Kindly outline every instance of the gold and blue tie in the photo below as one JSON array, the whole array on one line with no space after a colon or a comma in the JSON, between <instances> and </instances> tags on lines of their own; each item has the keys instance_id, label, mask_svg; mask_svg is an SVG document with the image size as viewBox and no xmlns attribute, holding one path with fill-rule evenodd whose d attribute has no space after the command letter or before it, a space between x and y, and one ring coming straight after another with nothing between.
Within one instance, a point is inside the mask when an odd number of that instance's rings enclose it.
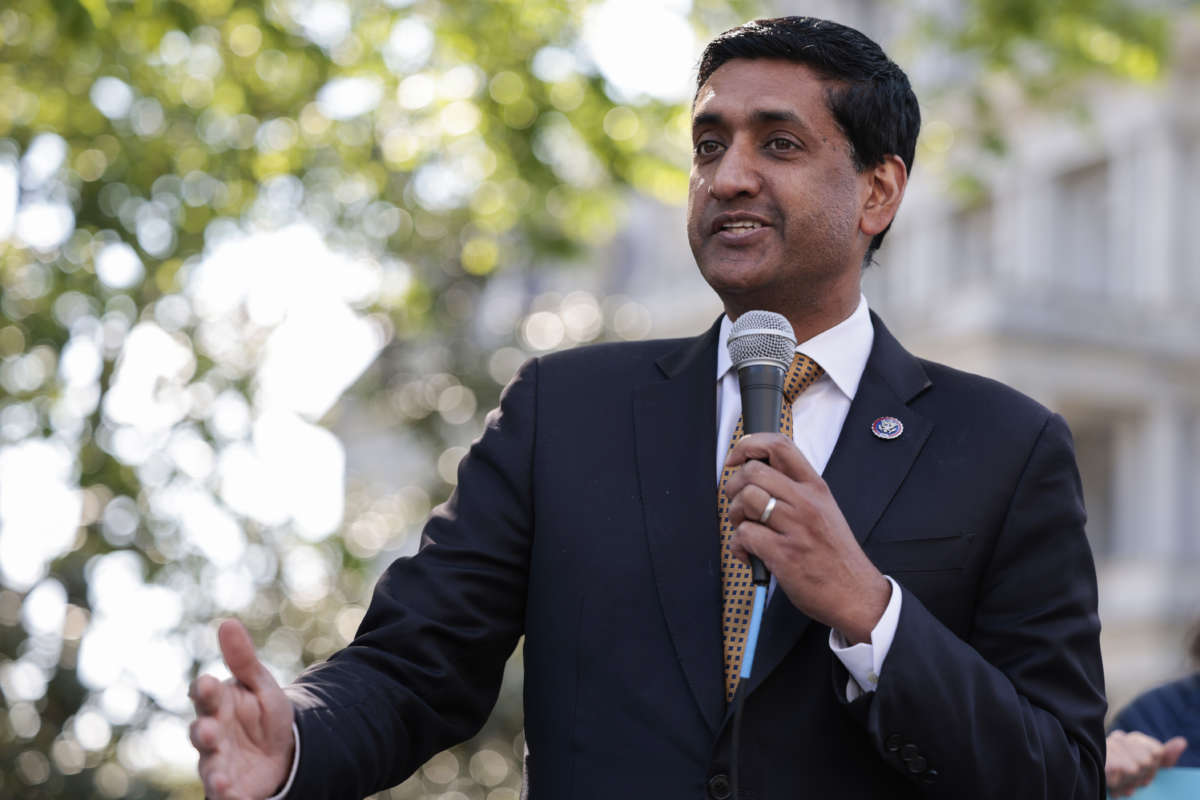
<instances>
[{"instance_id":1,"label":"gold and blue tie","mask_svg":"<svg viewBox=\"0 0 1200 800\"><path fill-rule=\"evenodd\" d=\"M753 588L750 568L732 555L731 544L734 532L729 516L730 499L725 490L728 481L735 470L727 467L722 472L718 494L723 600L723 619L724 671L727 702L731 702L736 690L753 602ZM792 438L792 405L796 397L822 375L824 370L807 356L797 353L784 378L784 401L781 409L780 432L787 437ZM739 416L730 444L730 450L743 435L743 419Z\"/></svg>"}]
</instances>

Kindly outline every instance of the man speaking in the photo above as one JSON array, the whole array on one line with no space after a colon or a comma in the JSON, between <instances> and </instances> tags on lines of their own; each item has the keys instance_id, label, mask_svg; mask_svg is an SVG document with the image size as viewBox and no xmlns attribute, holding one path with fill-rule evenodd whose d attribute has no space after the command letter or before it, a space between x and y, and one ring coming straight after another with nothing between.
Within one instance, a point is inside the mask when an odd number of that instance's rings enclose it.
<instances>
[{"instance_id":1,"label":"man speaking","mask_svg":"<svg viewBox=\"0 0 1200 800\"><path fill-rule=\"evenodd\" d=\"M227 621L219 637L233 680L198 679L193 686L201 777L210 798L356 798L398 783L433 754L474 734L495 702L506 657L525 634L526 789L531 800L731 797L733 692L745 697L738 758L740 798L919 798L1059 800L1103 797L1103 693L1095 580L1070 437L1063 420L1011 388L910 356L866 307L860 277L898 210L912 164L920 113L906 76L862 33L827 21L792 17L748 23L716 37L703 53L695 98L687 231L700 272L723 301L726 314L698 338L580 348L535 359L521 368L460 468L457 491L427 522L419 555L395 561L382 576L355 641L281 691L256 659L244 627ZM782 432L740 435L741 398L725 344L731 323L756 308L782 314L799 342L786 382ZM774 575L752 673L738 679L746 630L741 600L751 553Z\"/></svg>"}]
</instances>

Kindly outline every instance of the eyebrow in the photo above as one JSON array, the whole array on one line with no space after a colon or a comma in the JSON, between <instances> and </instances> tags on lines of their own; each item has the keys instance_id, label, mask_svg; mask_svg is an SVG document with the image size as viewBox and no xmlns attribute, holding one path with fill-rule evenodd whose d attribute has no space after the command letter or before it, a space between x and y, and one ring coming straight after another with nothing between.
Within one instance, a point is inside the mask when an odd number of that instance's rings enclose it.
<instances>
[{"instance_id":1,"label":"eyebrow","mask_svg":"<svg viewBox=\"0 0 1200 800\"><path fill-rule=\"evenodd\" d=\"M806 131L810 129L807 123L791 110L761 109L753 112L751 118L755 123L786 122L797 125ZM692 124L694 128L712 125L719 126L725 124L725 117L717 112L702 112L694 117Z\"/></svg>"}]
</instances>

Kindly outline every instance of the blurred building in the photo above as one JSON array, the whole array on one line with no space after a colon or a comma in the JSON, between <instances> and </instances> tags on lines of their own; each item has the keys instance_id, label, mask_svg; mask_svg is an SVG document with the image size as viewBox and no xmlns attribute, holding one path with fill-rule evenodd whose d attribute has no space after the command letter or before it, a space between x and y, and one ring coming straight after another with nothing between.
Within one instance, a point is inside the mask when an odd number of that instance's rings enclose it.
<instances>
[{"instance_id":1,"label":"blurred building","mask_svg":"<svg viewBox=\"0 0 1200 800\"><path fill-rule=\"evenodd\" d=\"M1183 40L1174 72L1164 85L1148 89L1116 88L1094 98L1087 126L1030 122L1014 136L1008 166L993 180L988 197L970 208L955 208L926 184L917 185L880 270L871 273L867 291L914 351L1010 382L1065 415L1075 435L1089 516L1089 533L1098 561L1106 670L1111 703L1118 707L1138 691L1188 668L1183 655L1186 629L1200 614L1200 440L1200 254L1188 239L1200 205L1200 115L1194 101L1200 92L1200 39Z\"/></svg>"},{"instance_id":2,"label":"blurred building","mask_svg":"<svg viewBox=\"0 0 1200 800\"><path fill-rule=\"evenodd\" d=\"M1099 576L1106 676L1112 706L1120 707L1139 691L1188 670L1184 651L1187 632L1200 610L1200 425L1200 252L1189 239L1200 214L1200 27L1182 24L1170 74L1162 84L1092 86L1083 123L1031 112L1009 120L1009 156L986 176L983 192L966 207L950 197L943 178L917 164L901 214L865 280L867 298L909 349L918 355L998 378L1065 415L1075 435ZM607 290L628 293L650 308L656 336L702 331L721 309L698 276L685 241L682 211L646 205L630 214L631 224L610 255ZM802 12L850 23L886 44L899 28L893 5L859 0L834 4L806 3ZM929 67L910 64L910 75ZM926 105L926 122L938 115Z\"/></svg>"}]
</instances>

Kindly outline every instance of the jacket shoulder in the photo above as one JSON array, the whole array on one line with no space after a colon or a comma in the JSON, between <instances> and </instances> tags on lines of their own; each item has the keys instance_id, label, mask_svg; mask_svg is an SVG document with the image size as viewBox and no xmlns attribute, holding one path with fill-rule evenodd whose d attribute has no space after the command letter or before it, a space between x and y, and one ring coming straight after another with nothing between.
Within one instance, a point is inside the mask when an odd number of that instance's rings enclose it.
<instances>
[{"instance_id":1,"label":"jacket shoulder","mask_svg":"<svg viewBox=\"0 0 1200 800\"><path fill-rule=\"evenodd\" d=\"M555 352L538 358L541 375L589 375L602 376L617 372L627 377L631 375L658 369L657 364L664 357L697 342L699 337L659 339L628 342L609 342L582 346Z\"/></svg>"},{"instance_id":2,"label":"jacket shoulder","mask_svg":"<svg viewBox=\"0 0 1200 800\"><path fill-rule=\"evenodd\" d=\"M1200 672L1149 690L1139 696L1114 716L1110 730L1140 731L1161 739L1169 738L1177 732L1174 726L1180 718L1193 718L1200 710Z\"/></svg>"}]
</instances>

